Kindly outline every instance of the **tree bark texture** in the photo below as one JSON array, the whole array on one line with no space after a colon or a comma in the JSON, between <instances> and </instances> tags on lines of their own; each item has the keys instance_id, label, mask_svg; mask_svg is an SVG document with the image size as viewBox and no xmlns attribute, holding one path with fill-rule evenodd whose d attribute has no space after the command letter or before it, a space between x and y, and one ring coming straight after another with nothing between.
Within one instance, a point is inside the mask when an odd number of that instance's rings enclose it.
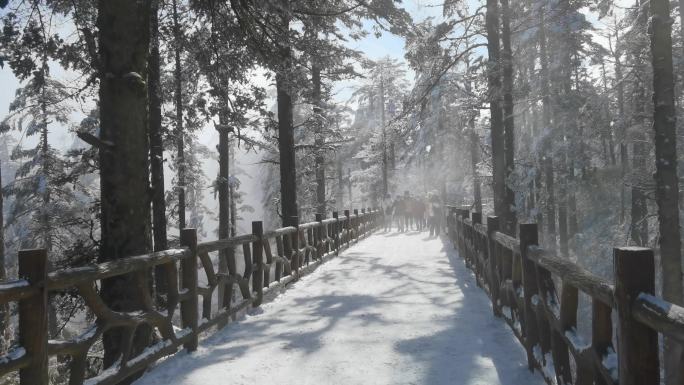
<instances>
[{"instance_id":1,"label":"tree bark texture","mask_svg":"<svg viewBox=\"0 0 684 385\"><path fill-rule=\"evenodd\" d=\"M502 217L506 216L505 197L506 193L505 188L505 143L503 119L501 105L500 41L499 30L499 10L497 0L487 0L486 24L487 36L488 60L488 95L490 107L491 139L493 175L493 181L494 203L495 215Z\"/></svg>"},{"instance_id":2,"label":"tree bark texture","mask_svg":"<svg viewBox=\"0 0 684 385\"><path fill-rule=\"evenodd\" d=\"M502 16L502 32L501 36L503 44L502 57L501 63L503 64L503 104L505 163L505 230L510 235L515 236L517 224L515 194L510 185L510 179L515 169L514 158L515 151L514 144L514 110L513 87L513 63L511 43L510 14L509 0L500 0Z\"/></svg>"},{"instance_id":3,"label":"tree bark texture","mask_svg":"<svg viewBox=\"0 0 684 385\"><path fill-rule=\"evenodd\" d=\"M662 274L662 295L665 300L679 305L683 305L682 290L682 267L678 196L679 192L677 169L676 111L675 106L671 29L670 6L668 0L651 0L649 4L651 17L650 30L653 77L654 131L656 168L655 177L660 239L659 238ZM683 379L678 377L682 375L682 346L666 337L665 342L665 378L668 385L681 384Z\"/></svg>"},{"instance_id":4,"label":"tree bark texture","mask_svg":"<svg viewBox=\"0 0 684 385\"><path fill-rule=\"evenodd\" d=\"M316 195L316 207L317 213L325 214L327 209L326 200L325 169L325 161L324 150L325 140L323 131L325 120L323 112L321 73L320 65L313 63L312 68L312 80L313 88L312 93L313 111L315 123L314 131L315 163Z\"/></svg>"},{"instance_id":5,"label":"tree bark texture","mask_svg":"<svg viewBox=\"0 0 684 385\"><path fill-rule=\"evenodd\" d=\"M182 49L180 28L178 14L177 1L173 0L172 4L173 10L174 51L174 93L175 115L175 131L177 151L177 183L178 205L178 221L180 230L186 228L186 210L185 187L185 154L184 143L183 120L182 81L181 56Z\"/></svg>"},{"instance_id":6,"label":"tree bark texture","mask_svg":"<svg viewBox=\"0 0 684 385\"><path fill-rule=\"evenodd\" d=\"M99 60L102 70L99 92L102 148L100 148L101 226L100 263L151 252L151 236L148 141L147 130L147 85L145 81L149 46L150 16L150 3L133 0L100 0L98 4L99 50ZM149 289L129 275L110 278L102 281L101 294L105 302L115 311L135 311L143 308L140 291ZM104 348L104 368L109 367L116 362L121 353L124 333L121 329L115 328L105 333L103 338ZM138 327L133 343L134 354L140 351L149 344L151 331L149 327Z\"/></svg>"},{"instance_id":7,"label":"tree bark texture","mask_svg":"<svg viewBox=\"0 0 684 385\"><path fill-rule=\"evenodd\" d=\"M298 216L296 180L296 165L295 161L293 115L293 91L291 83L291 49L287 40L280 49L281 60L282 64L276 74L276 81L278 116L278 137L280 165L281 207L281 213L284 226L289 226L290 218ZM280 15L283 31L289 31L289 16L285 11Z\"/></svg>"},{"instance_id":8,"label":"tree bark texture","mask_svg":"<svg viewBox=\"0 0 684 385\"><path fill-rule=\"evenodd\" d=\"M543 108L542 112L543 126L542 131L544 147L543 164L544 181L546 196L546 208L545 212L548 237L547 244L556 250L556 213L555 190L554 164L553 155L553 133L551 117L552 111L550 92L549 56L546 39L545 8L540 8L540 25L539 34L541 73L542 97Z\"/></svg>"},{"instance_id":9,"label":"tree bark texture","mask_svg":"<svg viewBox=\"0 0 684 385\"><path fill-rule=\"evenodd\" d=\"M167 233L167 223L164 184L162 122L162 101L160 73L159 28L158 14L159 10L159 0L152 0L150 15L150 52L148 60L148 86L149 108L149 132L151 177L152 195L154 251L164 250L168 248ZM157 274L157 280L164 278Z\"/></svg>"}]
</instances>

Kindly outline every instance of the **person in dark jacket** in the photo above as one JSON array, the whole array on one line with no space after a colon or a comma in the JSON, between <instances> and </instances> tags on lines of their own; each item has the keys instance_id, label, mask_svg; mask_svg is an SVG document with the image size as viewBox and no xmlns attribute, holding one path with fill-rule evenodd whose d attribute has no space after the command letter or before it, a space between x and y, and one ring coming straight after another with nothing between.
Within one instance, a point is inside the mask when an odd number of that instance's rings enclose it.
<instances>
[{"instance_id":1,"label":"person in dark jacket","mask_svg":"<svg viewBox=\"0 0 684 385\"><path fill-rule=\"evenodd\" d=\"M416 228L418 231L422 231L426 229L425 216L427 207L424 198L417 197L415 201L414 208L414 220L416 224Z\"/></svg>"},{"instance_id":2,"label":"person in dark jacket","mask_svg":"<svg viewBox=\"0 0 684 385\"><path fill-rule=\"evenodd\" d=\"M405 221L406 207L406 203L404 198L400 196L395 202L394 207L394 217L397 221L397 229L400 233L405 231Z\"/></svg>"},{"instance_id":3,"label":"person in dark jacket","mask_svg":"<svg viewBox=\"0 0 684 385\"><path fill-rule=\"evenodd\" d=\"M429 221L430 231L430 236L439 236L441 232L441 228L442 210L441 205L437 196L433 194L431 197L430 202L428 208Z\"/></svg>"},{"instance_id":4,"label":"person in dark jacket","mask_svg":"<svg viewBox=\"0 0 684 385\"><path fill-rule=\"evenodd\" d=\"M394 204L392 200L390 195L388 193L382 203L383 215L384 228L385 232L389 232L392 228L392 224L394 208Z\"/></svg>"}]
</instances>

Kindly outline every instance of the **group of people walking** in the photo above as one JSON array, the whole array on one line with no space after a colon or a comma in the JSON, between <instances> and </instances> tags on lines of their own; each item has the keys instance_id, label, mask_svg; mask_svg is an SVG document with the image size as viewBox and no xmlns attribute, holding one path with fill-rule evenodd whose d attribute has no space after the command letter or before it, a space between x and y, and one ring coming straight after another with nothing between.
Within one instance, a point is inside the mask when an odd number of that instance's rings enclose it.
<instances>
[{"instance_id":1,"label":"group of people walking","mask_svg":"<svg viewBox=\"0 0 684 385\"><path fill-rule=\"evenodd\" d=\"M391 231L395 223L398 232L405 232L413 230L418 231L425 231L429 229L430 236L439 235L441 231L443 212L439 197L435 194L431 193L425 197L413 196L407 191L403 195L399 195L394 199L389 195L386 196L383 204L384 224L385 232Z\"/></svg>"}]
</instances>

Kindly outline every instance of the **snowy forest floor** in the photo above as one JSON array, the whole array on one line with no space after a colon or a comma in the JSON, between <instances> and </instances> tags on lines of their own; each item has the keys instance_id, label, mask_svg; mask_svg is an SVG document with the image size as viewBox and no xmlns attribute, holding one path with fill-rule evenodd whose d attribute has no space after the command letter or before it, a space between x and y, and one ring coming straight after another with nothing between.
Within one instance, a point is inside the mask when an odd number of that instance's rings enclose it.
<instances>
[{"instance_id":1,"label":"snowy forest floor","mask_svg":"<svg viewBox=\"0 0 684 385\"><path fill-rule=\"evenodd\" d=\"M476 286L474 278L445 238L430 238L426 233L410 232L405 234L393 233L378 233L352 247L301 280L273 301L220 331L203 342L197 351L191 354L181 352L158 365L138 381L136 385L283 384L461 384L465 385L486 384L544 384L541 375L528 372L524 350L502 319L494 318L487 295Z\"/></svg>"}]
</instances>

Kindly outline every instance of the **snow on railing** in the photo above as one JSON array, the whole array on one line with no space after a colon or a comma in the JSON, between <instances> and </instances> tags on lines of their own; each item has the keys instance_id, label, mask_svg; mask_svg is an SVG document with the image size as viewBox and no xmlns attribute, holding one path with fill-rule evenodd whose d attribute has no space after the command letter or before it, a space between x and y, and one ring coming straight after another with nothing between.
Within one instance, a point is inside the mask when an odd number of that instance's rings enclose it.
<instances>
[{"instance_id":1,"label":"snow on railing","mask_svg":"<svg viewBox=\"0 0 684 385\"><path fill-rule=\"evenodd\" d=\"M495 315L503 317L528 352L528 367L539 369L548 383L581 384L587 383L630 384L635 377L642 383L658 384L661 370L658 353L658 333L684 344L684 308L655 297L655 273L653 253L650 249L627 247L614 249L615 284L584 269L571 261L557 257L537 245L537 224L520 224L519 239L500 232L498 217L488 217L486 225L482 223L482 215L450 206L447 220L448 232L454 246L477 277L477 282L490 295ZM577 334L578 305L580 291L591 298L591 341L586 341ZM613 346L613 336L617 338L619 350ZM561 283L560 290L555 289L557 281ZM617 324L611 319L615 312Z\"/></svg>"},{"instance_id":2,"label":"snow on railing","mask_svg":"<svg viewBox=\"0 0 684 385\"><path fill-rule=\"evenodd\" d=\"M181 230L181 248L168 250L82 267L47 272L47 253L43 250L28 250L19 252L19 280L0 283L0 306L17 302L19 341L5 354L0 356L0 382L7 375L18 376L19 385L48 385L48 361L53 357L69 358L67 367L69 384L116 384L139 373L161 358L174 353L182 346L189 351L196 350L200 334L214 327L221 327L246 308L259 306L266 296L276 295L280 289L311 271L344 248L368 235L381 224L381 215L379 210L344 211L343 217L334 212L331 220L318 215L315 222L263 232L262 222L254 222L251 234L197 244L196 229ZM48 339L48 300L50 292L67 292L78 295L95 319L83 332L70 339ZM121 304L115 309L100 293L103 283L113 279L125 280L141 296L134 299L138 307L122 310ZM101 343L106 335L122 341L117 351L109 351L111 365L95 374L88 361L93 345ZM139 330L154 331L155 344L136 346ZM152 269L156 280L163 277L164 285L148 283ZM242 261L235 260L238 247L242 249ZM154 296L148 289L155 286ZM213 259L211 253L219 253Z\"/></svg>"}]
</instances>

